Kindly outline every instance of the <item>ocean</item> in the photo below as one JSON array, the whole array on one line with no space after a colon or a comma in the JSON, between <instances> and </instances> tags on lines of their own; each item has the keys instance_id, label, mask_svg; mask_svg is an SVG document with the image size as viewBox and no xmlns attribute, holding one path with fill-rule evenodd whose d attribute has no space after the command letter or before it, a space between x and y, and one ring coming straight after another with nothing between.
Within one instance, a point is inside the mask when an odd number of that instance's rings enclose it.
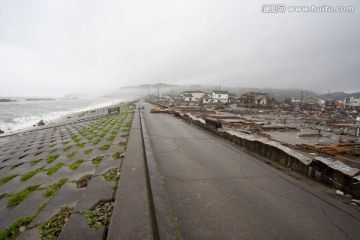
<instances>
[{"instance_id":1,"label":"ocean","mask_svg":"<svg viewBox=\"0 0 360 240\"><path fill-rule=\"evenodd\" d=\"M125 101L125 99L94 98L81 98L77 99L71 98L62 98L39 100L45 98L36 98L4 97L4 98L16 100L16 102L0 102L0 129L6 133L16 132L16 131L25 129L30 127L42 120L49 122L54 121L68 114L84 111L91 109L103 107L119 103ZM38 99L36 100L27 100L25 99ZM0 99L3 99L1 96Z\"/></svg>"}]
</instances>

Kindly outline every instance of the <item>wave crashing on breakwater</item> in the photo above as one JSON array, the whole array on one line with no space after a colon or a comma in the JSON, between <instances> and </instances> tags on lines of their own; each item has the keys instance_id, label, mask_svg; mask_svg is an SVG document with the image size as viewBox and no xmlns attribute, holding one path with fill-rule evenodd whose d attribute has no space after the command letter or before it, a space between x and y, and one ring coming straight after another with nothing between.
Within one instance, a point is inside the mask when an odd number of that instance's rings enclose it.
<instances>
[{"instance_id":1,"label":"wave crashing on breakwater","mask_svg":"<svg viewBox=\"0 0 360 240\"><path fill-rule=\"evenodd\" d=\"M27 101L28 98L10 98L16 100L15 102L8 102L4 103L0 102L0 129L6 133L16 132L31 127L36 124L41 120L48 122L53 122L67 115L89 110L113 105L124 101L125 99L92 98L82 99L67 98L61 99L55 99L51 101L38 98L40 100L32 101Z\"/></svg>"}]
</instances>

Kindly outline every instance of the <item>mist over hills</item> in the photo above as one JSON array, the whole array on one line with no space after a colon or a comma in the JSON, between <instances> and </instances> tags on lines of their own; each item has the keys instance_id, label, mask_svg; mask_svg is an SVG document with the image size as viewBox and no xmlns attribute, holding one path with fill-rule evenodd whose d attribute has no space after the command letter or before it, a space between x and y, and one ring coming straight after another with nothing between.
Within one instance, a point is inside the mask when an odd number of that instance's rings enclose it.
<instances>
[{"instance_id":1,"label":"mist over hills","mask_svg":"<svg viewBox=\"0 0 360 240\"><path fill-rule=\"evenodd\" d=\"M339 99L350 98L348 97L360 98L360 92L349 93L339 92L333 92L333 93L326 94L328 93L320 94L319 97L321 99L332 99L334 100Z\"/></svg>"},{"instance_id":2,"label":"mist over hills","mask_svg":"<svg viewBox=\"0 0 360 240\"><path fill-rule=\"evenodd\" d=\"M208 93L214 90L225 90L231 93L233 93L239 96L243 93L248 91L259 92L265 92L269 93L270 97L274 98L278 101L283 101L287 98L301 99L301 94L304 99L308 98L329 99L343 99L346 97L353 97L357 98L360 97L360 92L350 93L338 92L319 94L309 90L297 89L286 89L264 88L256 88L234 87L196 84L192 85L175 85L160 83L155 84L144 84L136 86L125 86L120 88L116 90L111 93L105 95L105 97L118 97L120 96L125 98L140 97L152 95L177 95L184 91L193 90L200 90Z\"/></svg>"}]
</instances>

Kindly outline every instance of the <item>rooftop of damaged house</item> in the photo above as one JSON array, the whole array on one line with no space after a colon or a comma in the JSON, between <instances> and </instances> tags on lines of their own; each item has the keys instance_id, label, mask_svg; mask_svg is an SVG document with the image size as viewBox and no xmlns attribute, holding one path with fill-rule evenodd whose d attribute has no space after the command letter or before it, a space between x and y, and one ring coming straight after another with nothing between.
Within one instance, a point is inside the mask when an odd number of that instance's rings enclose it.
<instances>
[{"instance_id":1,"label":"rooftop of damaged house","mask_svg":"<svg viewBox=\"0 0 360 240\"><path fill-rule=\"evenodd\" d=\"M256 148L253 144L250 150L269 158L273 155L269 149L275 148L280 152L288 154L289 159L294 158L306 167L303 173L318 179L323 177L330 185L338 184L342 185L341 181L348 181L346 188L351 188L352 184L360 182L360 98L350 98L331 100L324 100L313 98L305 98L302 93L300 99L292 98L276 99L268 92L244 92L237 94L221 90L215 90L208 92L197 90L183 92L176 96L154 96L147 100L158 106L150 112L166 112L182 118L224 136L231 141L236 142L235 138L241 138L240 142L245 147L247 143L242 140L257 142ZM277 161L288 167L292 164L290 160L278 159ZM337 180L339 171L347 179ZM325 176L325 171L332 176ZM360 195L360 188L355 190ZM259 143L265 146L259 147Z\"/></svg>"}]
</instances>

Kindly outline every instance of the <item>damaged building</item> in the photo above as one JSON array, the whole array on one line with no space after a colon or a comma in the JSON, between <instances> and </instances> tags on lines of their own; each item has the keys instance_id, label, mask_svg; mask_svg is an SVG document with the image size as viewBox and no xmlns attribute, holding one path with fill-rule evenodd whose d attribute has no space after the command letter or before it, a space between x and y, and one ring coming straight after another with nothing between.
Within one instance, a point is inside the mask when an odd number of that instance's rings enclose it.
<instances>
[{"instance_id":1,"label":"damaged building","mask_svg":"<svg viewBox=\"0 0 360 240\"><path fill-rule=\"evenodd\" d=\"M269 93L248 92L247 92L246 92L242 94L241 95L238 99L237 103L239 104L237 105L266 105L270 104L270 102Z\"/></svg>"}]
</instances>

